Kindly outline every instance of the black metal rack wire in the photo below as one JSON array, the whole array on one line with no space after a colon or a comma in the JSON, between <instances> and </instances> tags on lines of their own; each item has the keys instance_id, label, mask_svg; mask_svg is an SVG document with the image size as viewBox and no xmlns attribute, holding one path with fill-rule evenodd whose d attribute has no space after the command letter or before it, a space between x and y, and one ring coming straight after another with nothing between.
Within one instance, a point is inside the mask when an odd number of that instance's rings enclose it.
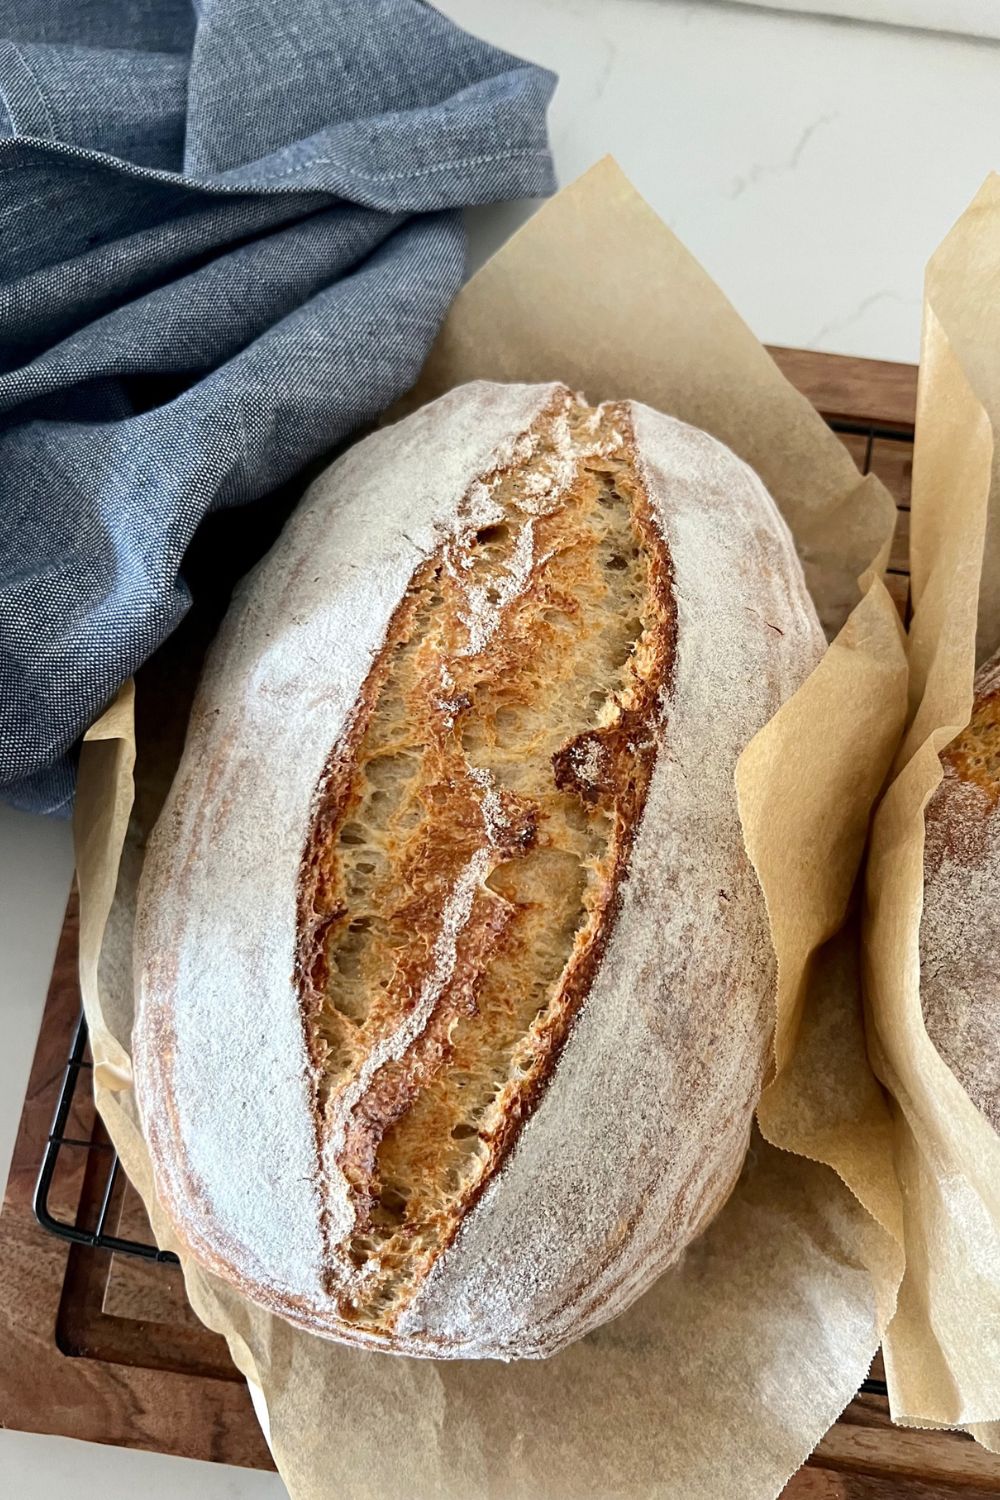
<instances>
[{"instance_id":1,"label":"black metal rack wire","mask_svg":"<svg viewBox=\"0 0 1000 1500\"><path fill-rule=\"evenodd\" d=\"M107 1225L121 1172L121 1164L113 1145L108 1141L83 1139L66 1134L81 1073L89 1073L93 1065L87 1056L88 1034L86 1019L81 1011L72 1039L51 1128L47 1140L35 1188L33 1207L38 1222L48 1232L75 1245L101 1252L115 1252L158 1262L178 1264L178 1258L171 1252L159 1249L155 1244L120 1237L108 1231ZM58 1218L50 1208L50 1193L63 1150L99 1153L106 1161L106 1172L95 1226L91 1230ZM866 445L862 473L869 473L873 447L876 440L911 444L913 434L907 430L872 424L833 420L828 423L837 434L865 437ZM887 1387L883 1380L868 1378L859 1389L865 1394L887 1396Z\"/></svg>"},{"instance_id":2,"label":"black metal rack wire","mask_svg":"<svg viewBox=\"0 0 1000 1500\"><path fill-rule=\"evenodd\" d=\"M40 1225L50 1233L71 1243L93 1249L127 1254L150 1260L178 1264L177 1256L152 1244L120 1237L108 1232L106 1228L116 1187L121 1173L121 1163L114 1146L109 1142L93 1139L88 1140L66 1134L81 1072L90 1073L93 1063L87 1058L88 1030L85 1015L81 1010L74 1032L52 1123L45 1146L33 1197L33 1210ZM55 1217L49 1205L49 1197L61 1154L64 1150L100 1154L108 1162L95 1228L88 1230Z\"/></svg>"}]
</instances>

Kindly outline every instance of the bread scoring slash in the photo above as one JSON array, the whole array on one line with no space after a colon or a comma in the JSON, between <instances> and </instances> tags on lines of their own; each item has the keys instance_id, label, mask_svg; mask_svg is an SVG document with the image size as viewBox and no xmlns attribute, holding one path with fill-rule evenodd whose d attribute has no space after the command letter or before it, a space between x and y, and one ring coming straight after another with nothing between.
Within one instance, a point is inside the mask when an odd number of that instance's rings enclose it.
<instances>
[{"instance_id":1,"label":"bread scoring slash","mask_svg":"<svg viewBox=\"0 0 1000 1500\"><path fill-rule=\"evenodd\" d=\"M206 665L178 775L146 856L137 923L136 1087L160 1196L181 1240L204 1264L292 1322L350 1343L432 1357L545 1356L628 1306L718 1211L739 1172L771 1043L775 972L762 896L743 847L732 774L741 749L815 666L824 644L788 531L756 475L709 436L630 401L591 407L563 386L466 386L359 444L318 480L270 554L240 588Z\"/></svg>"}]
</instances>

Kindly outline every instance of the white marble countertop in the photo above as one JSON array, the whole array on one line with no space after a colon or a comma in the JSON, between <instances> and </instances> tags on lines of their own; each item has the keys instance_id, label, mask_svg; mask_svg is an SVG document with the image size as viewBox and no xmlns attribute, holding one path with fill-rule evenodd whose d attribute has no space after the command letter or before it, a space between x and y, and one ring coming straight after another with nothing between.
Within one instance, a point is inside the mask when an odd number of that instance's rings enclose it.
<instances>
[{"instance_id":1,"label":"white marble countertop","mask_svg":"<svg viewBox=\"0 0 1000 1500\"><path fill-rule=\"evenodd\" d=\"M917 360L923 269L929 255L1000 158L1000 45L967 38L680 0L463 0L443 0L442 8L468 28L554 68L562 76L549 117L560 182L570 181L607 151L613 153L633 182L721 286L756 333L766 342L888 359ZM518 209L483 209L476 217L473 256L479 261L519 219Z\"/></svg>"},{"instance_id":2,"label":"white marble countertop","mask_svg":"<svg viewBox=\"0 0 1000 1500\"><path fill-rule=\"evenodd\" d=\"M560 181L567 182L609 150L653 205L707 267L760 337L769 342L906 361L917 357L923 263L1000 156L1000 47L990 42L721 5L662 0L444 0L441 8L469 29L554 68L562 76L550 119ZM0 1171L6 1172L71 871L69 827L0 810L0 996L5 1044L0 1051ZM26 1500L45 1500L64 1489L80 1500L121 1497L274 1500L285 1492L276 1477L56 1439L0 1431L0 1492ZM472 263L480 262L530 210L509 206L472 215Z\"/></svg>"}]
</instances>

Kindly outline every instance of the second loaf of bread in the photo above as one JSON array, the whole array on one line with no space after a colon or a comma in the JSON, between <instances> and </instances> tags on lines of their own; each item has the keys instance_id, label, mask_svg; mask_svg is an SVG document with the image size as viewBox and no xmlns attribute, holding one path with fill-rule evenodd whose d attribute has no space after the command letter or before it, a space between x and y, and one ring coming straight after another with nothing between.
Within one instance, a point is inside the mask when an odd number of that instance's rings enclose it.
<instances>
[{"instance_id":1,"label":"second loaf of bread","mask_svg":"<svg viewBox=\"0 0 1000 1500\"><path fill-rule=\"evenodd\" d=\"M591 408L562 386L465 386L357 446L317 481L271 553L240 589L211 654L193 711L182 765L147 854L137 927L136 1085L161 1200L190 1253L262 1304L313 1331L374 1348L440 1357L545 1356L629 1305L721 1207L740 1169L772 1037L775 970L762 895L743 846L733 778L738 754L816 664L824 644L787 529L755 474L709 436L630 401Z\"/></svg>"},{"instance_id":2,"label":"second loaf of bread","mask_svg":"<svg viewBox=\"0 0 1000 1500\"><path fill-rule=\"evenodd\" d=\"M925 887L920 936L921 1002L928 1035L957 1078L996 1131L1000 1129L1000 651L976 675L971 723L942 752L944 779L926 809Z\"/></svg>"}]
</instances>

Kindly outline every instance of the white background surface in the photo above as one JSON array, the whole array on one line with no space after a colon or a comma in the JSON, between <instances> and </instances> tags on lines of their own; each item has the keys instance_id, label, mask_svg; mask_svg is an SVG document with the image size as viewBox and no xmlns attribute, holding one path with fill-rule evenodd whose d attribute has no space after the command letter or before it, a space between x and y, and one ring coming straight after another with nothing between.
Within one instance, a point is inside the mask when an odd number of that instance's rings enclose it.
<instances>
[{"instance_id":1,"label":"white background surface","mask_svg":"<svg viewBox=\"0 0 1000 1500\"><path fill-rule=\"evenodd\" d=\"M917 359L922 279L926 259L1000 158L1000 45L986 41L679 0L455 0L443 0L442 8L470 29L553 68L562 75L550 116L560 182L568 182L607 151L614 154L639 190L711 273L756 333L767 342L890 359ZM480 211L491 233L473 242L480 258L518 218L511 207Z\"/></svg>"},{"instance_id":2,"label":"white background surface","mask_svg":"<svg viewBox=\"0 0 1000 1500\"><path fill-rule=\"evenodd\" d=\"M734 0L734 3L753 4L770 9L808 13L831 17L843 17L992 38L1000 38L1000 6L996 0Z\"/></svg>"},{"instance_id":3,"label":"white background surface","mask_svg":"<svg viewBox=\"0 0 1000 1500\"><path fill-rule=\"evenodd\" d=\"M677 0L444 0L442 8L467 28L558 70L562 78L550 119L560 181L567 182L607 151L613 152L637 186L700 259L763 340L895 360L917 357L923 263L993 165L1000 165L1000 47L992 43ZM0 1172L5 1176L70 876L69 827L0 810ZM141 1492L145 1500L266 1500L285 1494L276 1477L49 1438L0 1432L0 1496L39 1500L69 1492L78 1500L115 1500ZM478 262L525 216L525 208L506 207L473 215L473 259Z\"/></svg>"}]
</instances>

